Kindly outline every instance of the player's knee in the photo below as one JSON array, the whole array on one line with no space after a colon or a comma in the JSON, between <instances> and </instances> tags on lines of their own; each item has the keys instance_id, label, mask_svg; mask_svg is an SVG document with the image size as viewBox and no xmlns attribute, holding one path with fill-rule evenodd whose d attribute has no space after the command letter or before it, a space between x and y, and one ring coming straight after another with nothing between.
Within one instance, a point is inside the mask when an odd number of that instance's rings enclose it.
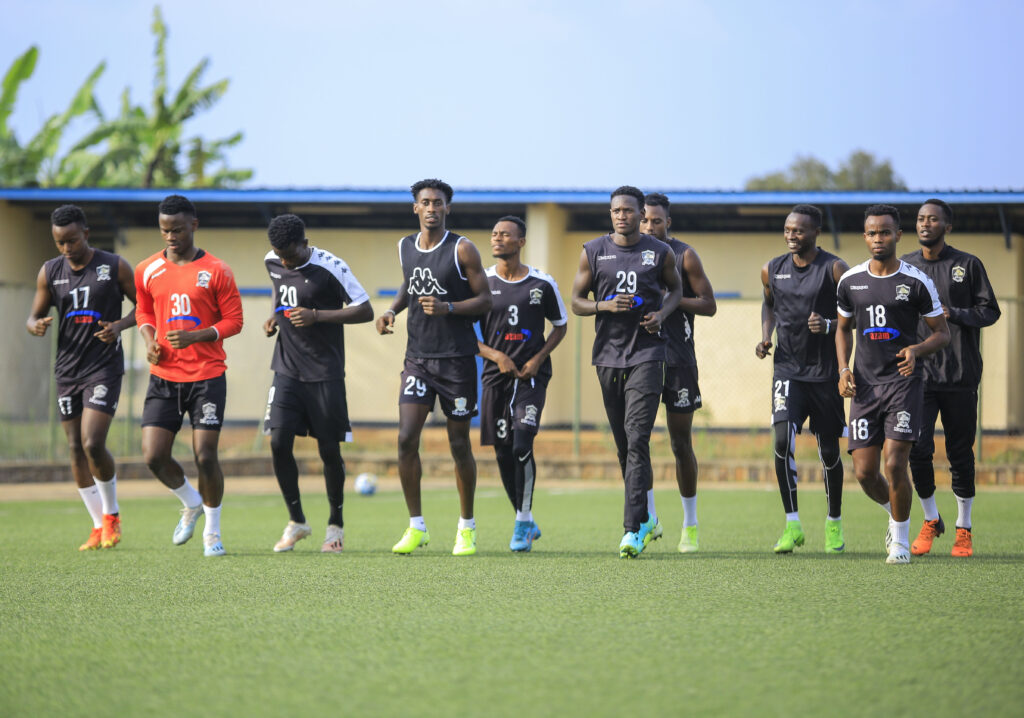
<instances>
[{"instance_id":1,"label":"player's knee","mask_svg":"<svg viewBox=\"0 0 1024 718\"><path fill-rule=\"evenodd\" d=\"M414 455L418 453L419 447L419 434L414 432L407 432L400 430L398 436L398 449L400 457Z\"/></svg>"},{"instance_id":2,"label":"player's knee","mask_svg":"<svg viewBox=\"0 0 1024 718\"><path fill-rule=\"evenodd\" d=\"M107 453L106 449L105 442L102 438L84 437L82 444L82 448L89 461L95 464L103 459Z\"/></svg>"},{"instance_id":3,"label":"player's knee","mask_svg":"<svg viewBox=\"0 0 1024 718\"><path fill-rule=\"evenodd\" d=\"M471 457L471 444L468 436L457 435L449 437L451 453L456 460L463 460Z\"/></svg>"},{"instance_id":4,"label":"player's knee","mask_svg":"<svg viewBox=\"0 0 1024 718\"><path fill-rule=\"evenodd\" d=\"M272 453L277 455L290 453L293 445L293 440L289 437L282 434L276 431L271 432L270 446Z\"/></svg>"},{"instance_id":5,"label":"player's knee","mask_svg":"<svg viewBox=\"0 0 1024 718\"><path fill-rule=\"evenodd\" d=\"M692 439L690 433L683 435L679 434L670 436L670 443L673 454L677 457L687 457L691 456L693 452L692 445Z\"/></svg>"},{"instance_id":6,"label":"player's knee","mask_svg":"<svg viewBox=\"0 0 1024 718\"><path fill-rule=\"evenodd\" d=\"M895 452L885 457L884 462L885 475L890 478L890 480L906 473L908 465L908 459L906 455L902 453Z\"/></svg>"},{"instance_id":7,"label":"player's knee","mask_svg":"<svg viewBox=\"0 0 1024 718\"><path fill-rule=\"evenodd\" d=\"M318 442L318 452L321 460L325 466L332 467L337 467L341 466L343 461L340 449L336 442Z\"/></svg>"},{"instance_id":8,"label":"player's knee","mask_svg":"<svg viewBox=\"0 0 1024 718\"><path fill-rule=\"evenodd\" d=\"M777 457L785 457L791 453L791 437L788 425L784 423L779 423L775 425L774 438L774 452Z\"/></svg>"},{"instance_id":9,"label":"player's knee","mask_svg":"<svg viewBox=\"0 0 1024 718\"><path fill-rule=\"evenodd\" d=\"M819 446L820 459L825 467L832 467L841 461L841 453L838 439L833 442L825 442Z\"/></svg>"},{"instance_id":10,"label":"player's knee","mask_svg":"<svg viewBox=\"0 0 1024 718\"><path fill-rule=\"evenodd\" d=\"M200 473L206 475L216 472L219 464L216 449L200 448L194 455L195 462Z\"/></svg>"}]
</instances>

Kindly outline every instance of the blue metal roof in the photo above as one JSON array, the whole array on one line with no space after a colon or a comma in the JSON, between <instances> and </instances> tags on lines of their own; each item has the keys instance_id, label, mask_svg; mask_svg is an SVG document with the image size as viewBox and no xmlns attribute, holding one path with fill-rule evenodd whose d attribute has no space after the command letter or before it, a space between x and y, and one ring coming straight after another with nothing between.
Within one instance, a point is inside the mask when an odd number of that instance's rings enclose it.
<instances>
[{"instance_id":1,"label":"blue metal roof","mask_svg":"<svg viewBox=\"0 0 1024 718\"><path fill-rule=\"evenodd\" d=\"M176 190L198 203L268 204L406 204L412 201L407 189L194 189L184 190L123 188L0 188L0 200L21 201L118 202L157 203ZM805 203L828 205L866 205L878 203L915 204L930 198L938 198L960 205L1024 204L1024 191L957 191L857 192L781 191L759 192L735 191L666 191L672 203L678 205L790 205ZM550 203L568 205L607 204L609 195L608 190L472 189L456 191L454 202L473 204L529 204Z\"/></svg>"}]
</instances>

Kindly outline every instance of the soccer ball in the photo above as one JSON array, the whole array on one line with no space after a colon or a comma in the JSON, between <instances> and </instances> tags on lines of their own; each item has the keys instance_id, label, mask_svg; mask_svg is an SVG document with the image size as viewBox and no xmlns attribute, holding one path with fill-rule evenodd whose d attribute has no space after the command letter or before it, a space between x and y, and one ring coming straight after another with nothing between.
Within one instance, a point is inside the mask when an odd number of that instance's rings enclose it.
<instances>
[{"instance_id":1,"label":"soccer ball","mask_svg":"<svg viewBox=\"0 0 1024 718\"><path fill-rule=\"evenodd\" d=\"M356 477L355 484L355 488L358 493L364 495L372 495L377 491L378 480L375 474L369 473L361 473Z\"/></svg>"}]
</instances>

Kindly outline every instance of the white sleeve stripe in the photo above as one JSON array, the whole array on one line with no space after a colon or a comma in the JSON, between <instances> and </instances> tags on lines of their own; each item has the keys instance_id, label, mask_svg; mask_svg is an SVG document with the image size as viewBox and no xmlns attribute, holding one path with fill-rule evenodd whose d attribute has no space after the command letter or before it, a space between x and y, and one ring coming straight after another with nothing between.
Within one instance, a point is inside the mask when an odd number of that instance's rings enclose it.
<instances>
[{"instance_id":1,"label":"white sleeve stripe","mask_svg":"<svg viewBox=\"0 0 1024 718\"><path fill-rule=\"evenodd\" d=\"M148 265L144 271L143 278L143 285L148 288L148 282L154 272L161 268L165 261L163 258L159 258L149 265Z\"/></svg>"},{"instance_id":2,"label":"white sleeve stripe","mask_svg":"<svg viewBox=\"0 0 1024 718\"><path fill-rule=\"evenodd\" d=\"M463 273L459 262L458 255L458 247L462 240L469 241L466 237L459 236L455 243L454 248L454 260L457 271L459 275L462 280L467 281L466 277Z\"/></svg>"},{"instance_id":3,"label":"white sleeve stripe","mask_svg":"<svg viewBox=\"0 0 1024 718\"><path fill-rule=\"evenodd\" d=\"M837 313L842 316L848 318L855 316L852 312L848 312L840 307L837 306Z\"/></svg>"}]
</instances>

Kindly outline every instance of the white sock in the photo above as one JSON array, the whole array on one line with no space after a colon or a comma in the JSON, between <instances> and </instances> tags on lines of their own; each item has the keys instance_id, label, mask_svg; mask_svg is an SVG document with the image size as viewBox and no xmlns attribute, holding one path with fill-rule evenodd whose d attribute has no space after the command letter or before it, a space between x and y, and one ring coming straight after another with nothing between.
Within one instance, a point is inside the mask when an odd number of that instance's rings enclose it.
<instances>
[{"instance_id":1,"label":"white sock","mask_svg":"<svg viewBox=\"0 0 1024 718\"><path fill-rule=\"evenodd\" d=\"M532 522L533 518L532 511L516 511L516 521L525 522Z\"/></svg>"},{"instance_id":2,"label":"white sock","mask_svg":"<svg viewBox=\"0 0 1024 718\"><path fill-rule=\"evenodd\" d=\"M934 494L926 499L924 498L920 498L920 502L924 513L924 520L929 521L935 520L939 518L939 515Z\"/></svg>"},{"instance_id":3,"label":"white sock","mask_svg":"<svg viewBox=\"0 0 1024 718\"><path fill-rule=\"evenodd\" d=\"M410 517L410 521L409 523L410 527L421 531L425 531L427 530L425 522L423 516L417 516L413 517Z\"/></svg>"},{"instance_id":4,"label":"white sock","mask_svg":"<svg viewBox=\"0 0 1024 718\"><path fill-rule=\"evenodd\" d=\"M683 527L698 526L697 513L697 498L695 494L693 497L681 497L684 516Z\"/></svg>"},{"instance_id":5,"label":"white sock","mask_svg":"<svg viewBox=\"0 0 1024 718\"><path fill-rule=\"evenodd\" d=\"M967 498L956 496L958 511L958 517L956 523L956 527L969 529L972 527L971 516L973 497Z\"/></svg>"},{"instance_id":6,"label":"white sock","mask_svg":"<svg viewBox=\"0 0 1024 718\"><path fill-rule=\"evenodd\" d=\"M205 518L205 523L203 536L215 535L219 536L221 532L220 529L220 522L221 506L215 507L211 507L204 505L203 507Z\"/></svg>"},{"instance_id":7,"label":"white sock","mask_svg":"<svg viewBox=\"0 0 1024 718\"><path fill-rule=\"evenodd\" d=\"M182 503L185 508L195 508L202 503L202 498L198 491L190 484L188 479L184 476L184 483L176 489L172 489L172 493L176 495Z\"/></svg>"},{"instance_id":8,"label":"white sock","mask_svg":"<svg viewBox=\"0 0 1024 718\"><path fill-rule=\"evenodd\" d=\"M886 512L889 516L890 520L892 520L891 502L887 501L885 503L880 505Z\"/></svg>"},{"instance_id":9,"label":"white sock","mask_svg":"<svg viewBox=\"0 0 1024 718\"><path fill-rule=\"evenodd\" d=\"M827 518L830 521L839 521L841 520L841 516L835 517L828 515Z\"/></svg>"},{"instance_id":10,"label":"white sock","mask_svg":"<svg viewBox=\"0 0 1024 718\"><path fill-rule=\"evenodd\" d=\"M78 490L82 499L93 522L95 528L102 528L102 502L98 490L95 486L86 488L79 488Z\"/></svg>"},{"instance_id":11,"label":"white sock","mask_svg":"<svg viewBox=\"0 0 1024 718\"><path fill-rule=\"evenodd\" d=\"M115 514L119 513L119 507L116 494L116 474L108 481L102 481L94 476L94 481L102 501L103 511L104 514Z\"/></svg>"},{"instance_id":12,"label":"white sock","mask_svg":"<svg viewBox=\"0 0 1024 718\"><path fill-rule=\"evenodd\" d=\"M892 526L894 530L894 538L895 542L900 544L905 547L909 547L910 543L909 538L910 522L909 519L905 521L892 521Z\"/></svg>"},{"instance_id":13,"label":"white sock","mask_svg":"<svg viewBox=\"0 0 1024 718\"><path fill-rule=\"evenodd\" d=\"M799 516L799 512L797 511L793 512L786 513L786 520L787 522L791 521L795 521L800 522Z\"/></svg>"},{"instance_id":14,"label":"white sock","mask_svg":"<svg viewBox=\"0 0 1024 718\"><path fill-rule=\"evenodd\" d=\"M647 508L649 515L650 519L653 519L654 523L657 523L657 516L655 506L654 491L652 489L647 491Z\"/></svg>"},{"instance_id":15,"label":"white sock","mask_svg":"<svg viewBox=\"0 0 1024 718\"><path fill-rule=\"evenodd\" d=\"M458 529L465 529L467 528L472 529L476 528L475 518L468 518L468 519L460 517L458 524Z\"/></svg>"}]
</instances>

